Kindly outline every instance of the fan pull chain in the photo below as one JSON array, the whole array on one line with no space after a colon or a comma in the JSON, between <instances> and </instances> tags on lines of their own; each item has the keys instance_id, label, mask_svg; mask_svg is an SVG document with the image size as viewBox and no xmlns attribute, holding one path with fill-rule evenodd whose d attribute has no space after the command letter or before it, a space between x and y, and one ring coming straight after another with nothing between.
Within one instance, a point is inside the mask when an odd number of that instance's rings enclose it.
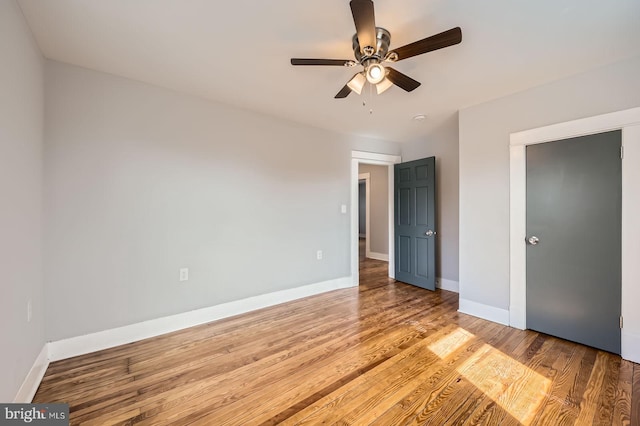
<instances>
[{"instance_id":1,"label":"fan pull chain","mask_svg":"<svg viewBox=\"0 0 640 426\"><path fill-rule=\"evenodd\" d=\"M370 103L373 103L373 86L370 84L366 85L369 86L369 91L368 95ZM367 104L367 101L365 97L362 102L362 106L366 108ZM370 108L369 110L369 114L372 115L373 113L373 108ZM366 98L366 93L365 96Z\"/></svg>"}]
</instances>

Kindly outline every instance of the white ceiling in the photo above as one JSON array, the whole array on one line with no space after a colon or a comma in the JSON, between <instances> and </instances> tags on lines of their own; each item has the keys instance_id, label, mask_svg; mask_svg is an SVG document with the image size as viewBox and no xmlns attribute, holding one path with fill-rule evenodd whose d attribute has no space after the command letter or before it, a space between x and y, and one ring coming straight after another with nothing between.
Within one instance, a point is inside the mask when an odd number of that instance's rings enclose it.
<instances>
[{"instance_id":1,"label":"white ceiling","mask_svg":"<svg viewBox=\"0 0 640 426\"><path fill-rule=\"evenodd\" d=\"M55 60L126 77L326 129L401 142L421 139L459 109L626 58L640 54L640 0L375 0L376 24L390 30L394 48L457 26L462 27L463 41L458 45L396 63L395 68L423 83L412 94L394 87L378 97L352 94L342 101L332 98L353 74L355 69L339 67L292 67L288 60L293 57L352 59L351 36L355 33L348 1L250 0L18 0L45 57ZM416 114L428 114L428 119L420 123L410 120Z\"/></svg>"}]
</instances>

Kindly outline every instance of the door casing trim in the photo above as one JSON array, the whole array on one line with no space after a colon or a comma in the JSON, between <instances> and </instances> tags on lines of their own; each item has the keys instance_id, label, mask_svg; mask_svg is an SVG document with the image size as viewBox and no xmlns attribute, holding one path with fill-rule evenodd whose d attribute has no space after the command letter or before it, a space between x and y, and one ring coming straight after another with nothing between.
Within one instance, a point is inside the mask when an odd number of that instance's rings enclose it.
<instances>
[{"instance_id":1,"label":"door casing trim","mask_svg":"<svg viewBox=\"0 0 640 426\"><path fill-rule=\"evenodd\" d=\"M541 127L510 134L510 292L509 325L521 329L526 329L526 247L524 241L526 234L526 146L558 140L615 130L622 130L622 147L633 145L634 149L640 145L640 108L638 107L625 110ZM627 168L623 160L622 171L622 188L623 192L622 211L622 314L626 319L634 308L631 303L624 303L628 296L638 292L632 287L634 282L640 282L640 268L636 268L630 260L635 249L630 232L638 226L638 222L631 222L633 215L632 207L637 210L637 203L631 200L631 194L637 194L639 184L634 182L635 177L630 160ZM626 343L623 332L622 347L622 355L626 360L630 341ZM640 354L632 354L633 358L639 358ZM639 323L635 327L640 329Z\"/></svg>"},{"instance_id":2,"label":"door casing trim","mask_svg":"<svg viewBox=\"0 0 640 426\"><path fill-rule=\"evenodd\" d=\"M385 154L361 151L351 151L351 224L350 228L351 242L351 274L353 285L356 286L359 284L359 266L358 243L359 236L358 229L358 169L359 164L368 164L388 166L388 180L389 244L388 250L389 256L389 277L394 278L395 276L394 266L395 259L393 227L394 219L393 199L394 177L394 164L401 163L401 156Z\"/></svg>"}]
</instances>

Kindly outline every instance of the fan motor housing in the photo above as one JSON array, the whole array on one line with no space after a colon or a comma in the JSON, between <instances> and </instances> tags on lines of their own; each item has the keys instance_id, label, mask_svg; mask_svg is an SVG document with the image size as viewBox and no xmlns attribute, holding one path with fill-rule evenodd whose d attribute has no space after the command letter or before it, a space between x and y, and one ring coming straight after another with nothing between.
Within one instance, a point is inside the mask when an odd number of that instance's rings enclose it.
<instances>
[{"instance_id":1,"label":"fan motor housing","mask_svg":"<svg viewBox=\"0 0 640 426\"><path fill-rule=\"evenodd\" d=\"M375 48L375 51L370 54L366 54L369 52L362 53L357 34L354 34L352 40L355 58L359 63L363 64L371 62L379 62L384 59L388 51L391 37L389 31L380 27L376 27L376 46L371 46ZM366 49L367 46L363 47Z\"/></svg>"}]
</instances>

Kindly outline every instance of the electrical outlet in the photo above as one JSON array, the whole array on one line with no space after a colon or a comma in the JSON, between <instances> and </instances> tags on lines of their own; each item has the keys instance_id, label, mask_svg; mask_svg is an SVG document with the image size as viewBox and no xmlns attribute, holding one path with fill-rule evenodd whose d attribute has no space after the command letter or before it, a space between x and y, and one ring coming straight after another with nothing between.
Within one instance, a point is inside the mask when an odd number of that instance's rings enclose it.
<instances>
[{"instance_id":1,"label":"electrical outlet","mask_svg":"<svg viewBox=\"0 0 640 426\"><path fill-rule=\"evenodd\" d=\"M182 282L183 281L188 281L188 275L189 271L188 268L181 268L180 271L179 276L180 276L179 280Z\"/></svg>"},{"instance_id":2,"label":"electrical outlet","mask_svg":"<svg viewBox=\"0 0 640 426\"><path fill-rule=\"evenodd\" d=\"M321 250L317 250L316 256L317 260L322 260L323 258L323 251Z\"/></svg>"},{"instance_id":3,"label":"electrical outlet","mask_svg":"<svg viewBox=\"0 0 640 426\"><path fill-rule=\"evenodd\" d=\"M343 204L342 206L341 204L341 212L342 214L346 214L347 212L347 206Z\"/></svg>"},{"instance_id":4,"label":"electrical outlet","mask_svg":"<svg viewBox=\"0 0 640 426\"><path fill-rule=\"evenodd\" d=\"M30 299L27 304L27 321L30 322L31 322L32 316L32 302Z\"/></svg>"}]
</instances>

